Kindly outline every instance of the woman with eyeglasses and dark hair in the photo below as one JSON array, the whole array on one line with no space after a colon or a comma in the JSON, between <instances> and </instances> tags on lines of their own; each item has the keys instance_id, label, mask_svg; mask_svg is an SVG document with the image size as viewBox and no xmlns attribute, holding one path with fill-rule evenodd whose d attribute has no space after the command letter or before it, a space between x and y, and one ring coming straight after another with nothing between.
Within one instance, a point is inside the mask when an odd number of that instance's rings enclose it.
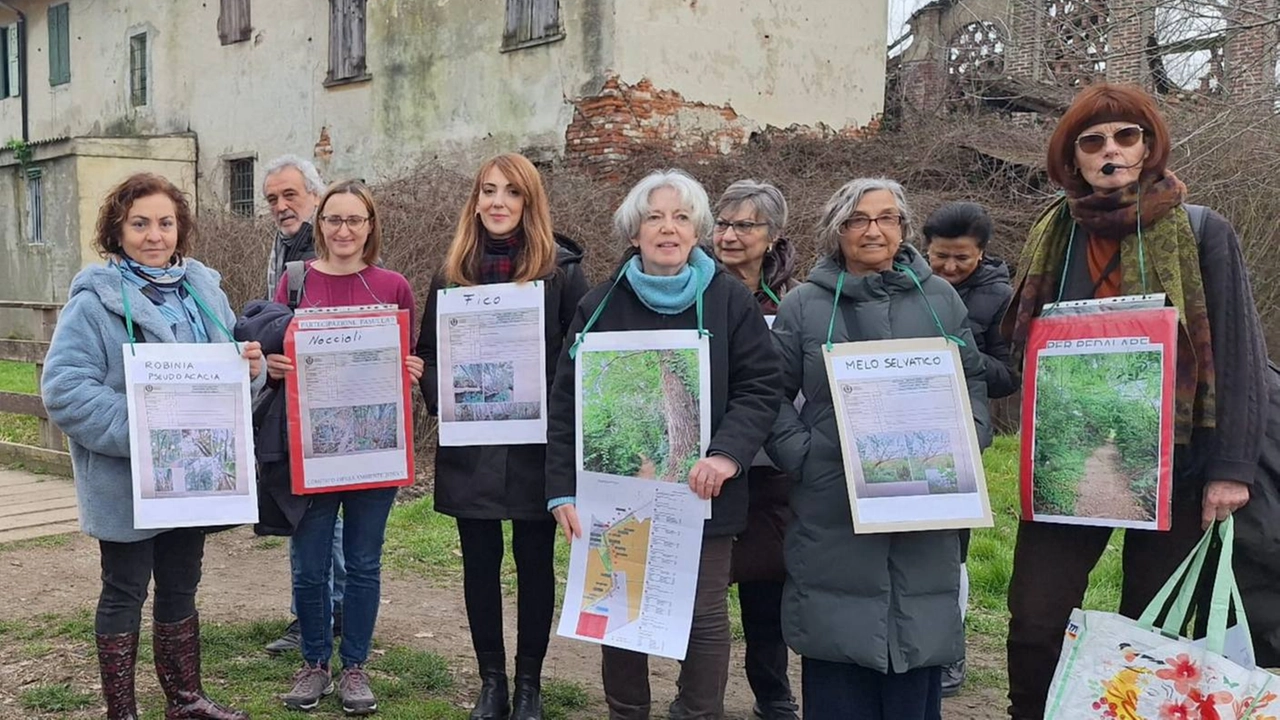
<instances>
[{"instance_id":1,"label":"woman with eyeglasses and dark hair","mask_svg":"<svg viewBox=\"0 0 1280 720\"><path fill-rule=\"evenodd\" d=\"M829 720L941 720L941 667L960 660L964 641L959 603L959 534L956 530L875 534L854 534L844 464L823 350L826 344L926 337L950 337L958 343L980 446L990 442L983 362L966 323L968 312L953 289L905 239L912 233L912 216L902 187L892 180L863 178L849 182L830 198L819 220L819 242L823 253L806 281L783 298L773 330L782 361L784 401L766 448L779 467L796 481L790 497L794 518L787 528L785 550L787 578L783 596L783 631L788 645L801 655L804 716ZM806 400L800 410L789 403L802 391Z\"/></svg>"},{"instance_id":2,"label":"woman with eyeglasses and dark hair","mask_svg":"<svg viewBox=\"0 0 1280 720\"><path fill-rule=\"evenodd\" d=\"M1034 224L1022 255L1012 306L1003 323L1017 361L1025 350L1031 320L1050 302L1162 292L1179 311L1175 401L1172 526L1169 531L1125 530L1121 613L1136 619L1212 522L1224 519L1248 501L1264 430L1266 354L1247 272L1235 231L1221 215L1203 208L1203 222L1193 223L1184 202L1186 187L1167 167L1170 150L1169 131L1151 95L1137 87L1102 83L1082 90L1059 122L1048 144L1048 173L1064 191ZM1069 613L1082 602L1090 572L1110 542L1112 528L1023 522L1018 529L1009 599L1011 615L1007 651L1011 718L1041 719Z\"/></svg>"},{"instance_id":3,"label":"woman with eyeglasses and dark hair","mask_svg":"<svg viewBox=\"0 0 1280 720\"><path fill-rule=\"evenodd\" d=\"M992 236L992 220L982 205L970 202L954 202L942 206L929 216L923 227L924 249L933 272L949 282L959 295L968 312L967 321L983 360L989 400L1005 397L1017 391L1008 344L1001 334L1000 324L1012 298L1009 268L1003 260L987 254L986 250ZM944 698L957 694L965 678L965 663L963 659L943 669L942 688ZM960 598L962 618L967 609L969 584L966 564L970 535L968 529L961 532L961 579Z\"/></svg>"},{"instance_id":4,"label":"woman with eyeglasses and dark hair","mask_svg":"<svg viewBox=\"0 0 1280 720\"><path fill-rule=\"evenodd\" d=\"M798 712L787 673L788 651L781 631L781 598L785 576L782 554L782 538L791 515L787 500L791 482L787 475L777 469L762 451L749 470L747 528L734 540L731 579L737 583L745 644L745 673L755 698L754 715L765 720L797 720ZM781 298L796 284L792 276L795 252L792 243L780 235L787 222L787 204L782 194L774 185L743 179L728 186L716 205L713 235L714 253L723 266L752 290L760 310L770 320L776 315Z\"/></svg>"},{"instance_id":5,"label":"woman with eyeglasses and dark hair","mask_svg":"<svg viewBox=\"0 0 1280 720\"><path fill-rule=\"evenodd\" d=\"M140 172L110 190L99 212L93 245L106 262L87 266L74 277L46 357L41 390L49 418L67 435L73 465L81 529L99 542L102 585L93 626L107 720L136 720L135 673L143 606L154 579L152 640L154 667L166 700L165 717L211 720L248 720L248 713L218 704L205 695L201 679L201 630L196 601L202 570L205 534L202 528L136 529L134 523L129 429L123 346L128 343L229 343L235 318L217 272L190 257L196 235L195 216L185 194L165 177ZM261 384L262 352L259 343L247 341L241 346L257 391Z\"/></svg>"},{"instance_id":6,"label":"woman with eyeglasses and dark hair","mask_svg":"<svg viewBox=\"0 0 1280 720\"><path fill-rule=\"evenodd\" d=\"M342 708L349 715L369 715L378 709L365 667L380 605L381 559L386 525L398 488L392 487L329 492L313 495L292 536L297 550L298 568L294 578L303 665L294 675L292 689L281 698L287 708L310 711L335 689L330 664L334 643L329 578L336 519L340 510L344 521L342 534L347 570L339 651L342 668L336 687ZM411 327L416 306L409 284L402 275L377 266L381 248L381 222L370 190L359 181L333 183L322 197L317 209L316 260L306 262L297 308L332 308L373 305L393 305L409 312ZM267 363L269 382L278 383L295 370L291 359L278 352L268 352ZM405 381L417 382L423 372L423 360L413 355L404 356ZM281 277L274 299L281 307L288 302L288 277ZM282 323L273 337L262 339L271 350L282 349Z\"/></svg>"}]
</instances>

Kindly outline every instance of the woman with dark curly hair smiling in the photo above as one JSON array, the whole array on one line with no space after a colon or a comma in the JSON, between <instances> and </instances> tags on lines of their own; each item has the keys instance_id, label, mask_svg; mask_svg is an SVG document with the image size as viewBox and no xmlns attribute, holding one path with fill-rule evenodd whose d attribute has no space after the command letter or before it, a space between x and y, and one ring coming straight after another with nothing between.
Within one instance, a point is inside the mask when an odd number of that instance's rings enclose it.
<instances>
[{"instance_id":1,"label":"woman with dark curly hair smiling","mask_svg":"<svg viewBox=\"0 0 1280 720\"><path fill-rule=\"evenodd\" d=\"M201 528L134 529L129 425L125 394L123 345L132 342L205 343L230 341L235 318L216 272L189 257L196 229L186 196L165 177L137 173L110 191L99 213L94 244L106 262L85 267L74 278L45 361L42 394L50 417L69 438L82 531L100 541L102 584L95 621L98 660L109 720L137 720L134 680L142 607L154 577L153 640L155 668L167 701L165 718L243 720L249 715L216 704L204 695L200 677L200 631L195 599L201 575L205 533ZM265 379L260 344L243 343L242 356L250 361L250 376Z\"/></svg>"},{"instance_id":2,"label":"woman with dark curly hair smiling","mask_svg":"<svg viewBox=\"0 0 1280 720\"><path fill-rule=\"evenodd\" d=\"M1193 223L1184 202L1187 187L1166 167L1170 152L1169 130L1152 97L1141 88L1101 83L1081 91L1058 124L1048 146L1049 177L1066 191L1037 220L1024 247L1010 312L1004 318L1016 361L1024 354L1030 323L1048 302L1163 292L1179 312L1175 400L1172 520L1170 531L1125 530L1121 614L1136 618L1214 520L1223 520L1249 500L1249 486L1258 461L1264 429L1266 355L1246 268L1234 229L1221 215L1201 207L1203 222ZM1008 672L1011 718L1041 719L1069 613L1082 602L1091 571L1111 540L1112 528L1023 522L1018 530L1009 598Z\"/></svg>"}]
</instances>

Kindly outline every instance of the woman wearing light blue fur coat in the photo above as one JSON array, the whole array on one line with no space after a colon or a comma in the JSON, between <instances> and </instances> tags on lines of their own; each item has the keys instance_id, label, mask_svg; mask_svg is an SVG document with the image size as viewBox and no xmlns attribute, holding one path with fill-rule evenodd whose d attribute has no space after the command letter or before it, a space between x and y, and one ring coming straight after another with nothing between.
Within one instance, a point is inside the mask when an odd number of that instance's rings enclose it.
<instances>
[{"instance_id":1,"label":"woman wearing light blue fur coat","mask_svg":"<svg viewBox=\"0 0 1280 720\"><path fill-rule=\"evenodd\" d=\"M229 342L236 317L219 285L220 274L187 257L195 230L191 210L182 192L164 177L138 173L109 192L99 214L94 244L107 262L82 269L74 278L45 361L41 392L50 418L68 436L73 463L82 531L99 540L103 583L94 624L99 664L109 720L137 720L134 673L142 608L151 579L155 576L153 641L156 672L166 698L166 719L247 720L248 714L216 704L205 696L200 682L200 642L195 596L201 574L205 531L200 529L134 530L129 431L125 393L123 346L130 342ZM256 385L264 379L262 354L257 342L241 346Z\"/></svg>"}]
</instances>

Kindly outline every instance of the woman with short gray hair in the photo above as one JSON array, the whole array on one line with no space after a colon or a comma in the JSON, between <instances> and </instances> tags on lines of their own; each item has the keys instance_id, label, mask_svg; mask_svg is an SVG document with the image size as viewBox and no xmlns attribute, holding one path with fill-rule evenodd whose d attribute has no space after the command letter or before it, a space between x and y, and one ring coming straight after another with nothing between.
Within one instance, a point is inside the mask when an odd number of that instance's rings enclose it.
<instances>
[{"instance_id":1,"label":"woman with short gray hair","mask_svg":"<svg viewBox=\"0 0 1280 720\"><path fill-rule=\"evenodd\" d=\"M787 581L783 596L783 632L789 646L802 656L802 693L805 716L831 720L941 720L941 667L962 657L963 637L959 606L959 534L956 530L854 535L844 465L822 348L825 344L939 336L958 340L980 445L989 445L990 436L983 363L966 323L967 310L947 281L934 275L923 256L904 240L910 235L912 216L901 185L888 179L854 179L835 193L824 209L818 230L824 253L804 283L784 298L774 325L774 340L783 361L783 391L786 401L803 392L806 402L800 410L784 402L766 447L774 461L796 481L790 499L795 517L788 528L785 549Z\"/></svg>"},{"instance_id":2,"label":"woman with short gray hair","mask_svg":"<svg viewBox=\"0 0 1280 720\"><path fill-rule=\"evenodd\" d=\"M798 713L787 672L789 654L781 631L781 599L785 577L781 540L792 515L787 501L792 481L760 452L749 471L747 528L734 540L731 580L737 584L745 646L744 672L755 698L754 716L763 720L798 720ZM792 276L795 251L790 241L781 236L787 217L787 204L780 190L773 185L748 179L730 184L716 204L713 244L717 259L753 292L759 309L770 321L776 316L779 301L795 284Z\"/></svg>"},{"instance_id":3,"label":"woman with short gray hair","mask_svg":"<svg viewBox=\"0 0 1280 720\"><path fill-rule=\"evenodd\" d=\"M687 472L688 487L702 499L711 499L711 517L704 523L701 547L687 549L700 555L687 653L680 669L677 697L670 707L670 717L685 720L717 720L722 717L730 646L727 600L733 539L746 526L747 500L746 472L774 422L780 401L777 359L765 321L753 302L751 293L698 246L710 237L712 218L706 193L696 181L681 171L662 171L647 176L632 189L615 214L615 231L632 246L611 278L590 291L578 304L548 399L548 437L546 473L546 504L571 542L583 541L576 505L577 422L575 400L575 354L578 340L595 331L699 330L708 341L710 358L711 432L708 450ZM606 646L602 648L602 678L611 720L648 720L651 708L647 654ZM654 457L662 464L668 440L643 448L625 472L653 478Z\"/></svg>"}]
</instances>

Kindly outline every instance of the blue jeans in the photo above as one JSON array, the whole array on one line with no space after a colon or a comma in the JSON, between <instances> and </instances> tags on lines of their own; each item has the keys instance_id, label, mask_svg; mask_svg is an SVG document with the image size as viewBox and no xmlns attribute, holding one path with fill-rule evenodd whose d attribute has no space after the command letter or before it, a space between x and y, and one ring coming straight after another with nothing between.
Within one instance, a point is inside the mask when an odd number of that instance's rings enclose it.
<instances>
[{"instance_id":1,"label":"blue jeans","mask_svg":"<svg viewBox=\"0 0 1280 720\"><path fill-rule=\"evenodd\" d=\"M335 528L333 536L333 549L332 572L329 577L330 594L335 611L341 608L345 589L346 571L342 537L343 527L343 520L340 513L335 522ZM297 617L297 597L296 590L298 583L299 564L297 547L292 536L289 541L292 582L291 603L290 612L292 616Z\"/></svg>"},{"instance_id":2,"label":"blue jeans","mask_svg":"<svg viewBox=\"0 0 1280 720\"><path fill-rule=\"evenodd\" d=\"M328 581L332 560L334 528L341 508L344 521L342 539L346 562L346 584L343 605L342 641L339 654L343 668L363 664L367 659L380 604L381 556L387 520L397 492L396 488L327 493L314 496L293 536L297 550L298 566L295 588L303 659L309 664L328 665L333 652L332 613L333 606Z\"/></svg>"}]
</instances>

